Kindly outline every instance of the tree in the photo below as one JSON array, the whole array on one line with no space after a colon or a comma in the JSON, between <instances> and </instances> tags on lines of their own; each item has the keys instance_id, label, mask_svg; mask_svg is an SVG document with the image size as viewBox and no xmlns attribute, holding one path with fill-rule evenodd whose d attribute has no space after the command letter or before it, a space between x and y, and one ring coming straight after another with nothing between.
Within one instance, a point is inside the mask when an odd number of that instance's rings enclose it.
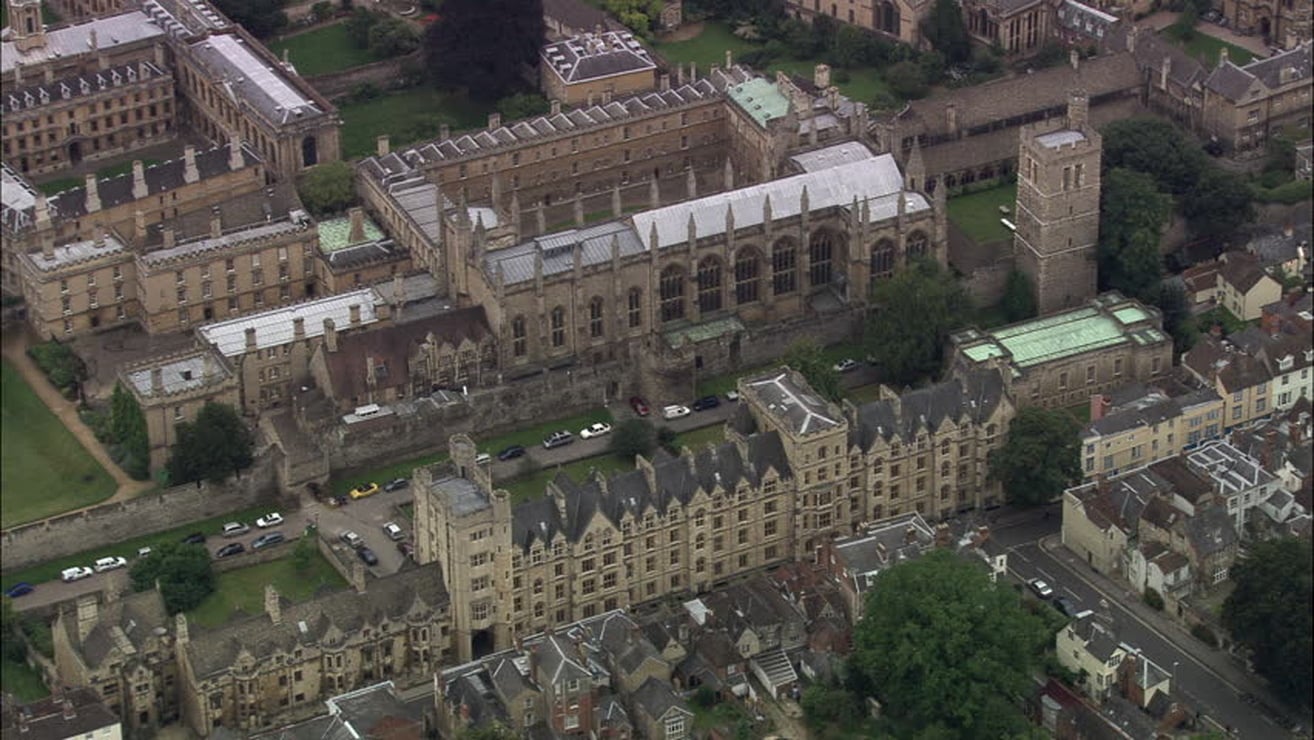
<instances>
[{"instance_id":1,"label":"tree","mask_svg":"<svg viewBox=\"0 0 1314 740\"><path fill-rule=\"evenodd\" d=\"M536 68L540 48L544 39L542 0L449 0L444 3L442 17L427 28L424 41L425 63L432 72L434 81L441 89L465 89L473 100L489 102L498 100L517 91L524 83L522 68Z\"/></svg>"},{"instance_id":2,"label":"tree","mask_svg":"<svg viewBox=\"0 0 1314 740\"><path fill-rule=\"evenodd\" d=\"M655 427L646 419L638 418L632 418L617 424L611 435L609 446L611 453L624 460L633 461L636 456L640 455L649 456L657 444L657 435Z\"/></svg>"},{"instance_id":3,"label":"tree","mask_svg":"<svg viewBox=\"0 0 1314 740\"><path fill-rule=\"evenodd\" d=\"M1051 410L1038 407L1027 407L1020 410L1011 423L1005 444L988 455L989 474L991 479L1001 483L1009 502L1024 505L1044 504L1061 495L1064 490L1081 479L1079 425L1075 419L1064 410Z\"/></svg>"},{"instance_id":4,"label":"tree","mask_svg":"<svg viewBox=\"0 0 1314 740\"><path fill-rule=\"evenodd\" d=\"M208 480L218 483L223 481L233 474L251 465L254 440L250 429L231 406L210 401L203 406L194 422L180 422L176 429L177 439L167 466L171 482L176 485L193 481Z\"/></svg>"},{"instance_id":5,"label":"tree","mask_svg":"<svg viewBox=\"0 0 1314 740\"><path fill-rule=\"evenodd\" d=\"M962 326L971 309L970 299L959 281L932 260L916 260L904 270L876 284L871 296L872 312L867 316L865 348L880 372L883 381L900 386L913 385L919 380L936 375L942 365L944 344L950 332Z\"/></svg>"},{"instance_id":6,"label":"tree","mask_svg":"<svg viewBox=\"0 0 1314 740\"><path fill-rule=\"evenodd\" d=\"M1198 326L1182 285L1174 282L1162 282L1153 301L1163 315L1163 329L1174 339L1174 356L1178 356L1191 349L1198 337Z\"/></svg>"},{"instance_id":7,"label":"tree","mask_svg":"<svg viewBox=\"0 0 1314 740\"><path fill-rule=\"evenodd\" d=\"M969 60L971 52L970 42L963 19L961 6L954 0L936 0L929 16L924 24L923 31L933 48L942 53L950 64L959 64Z\"/></svg>"},{"instance_id":8,"label":"tree","mask_svg":"<svg viewBox=\"0 0 1314 740\"><path fill-rule=\"evenodd\" d=\"M649 36L654 24L659 18L663 8L661 0L603 0L602 4L604 9L616 16L625 26L635 33L645 38Z\"/></svg>"},{"instance_id":9,"label":"tree","mask_svg":"<svg viewBox=\"0 0 1314 740\"><path fill-rule=\"evenodd\" d=\"M215 4L220 11L258 38L264 39L274 35L288 25L288 19L282 10L282 0L216 0Z\"/></svg>"},{"instance_id":10,"label":"tree","mask_svg":"<svg viewBox=\"0 0 1314 740\"><path fill-rule=\"evenodd\" d=\"M6 661L22 664L25 660L27 655L27 645L23 638L20 617L14 609L12 599L6 596L0 596L0 653Z\"/></svg>"},{"instance_id":11,"label":"tree","mask_svg":"<svg viewBox=\"0 0 1314 740\"><path fill-rule=\"evenodd\" d=\"M150 446L146 421L139 404L130 392L125 389L121 383L117 383L111 397L110 406L111 417L110 422L112 440L120 451L119 465L135 479L144 480L150 476Z\"/></svg>"},{"instance_id":12,"label":"tree","mask_svg":"<svg viewBox=\"0 0 1314 740\"><path fill-rule=\"evenodd\" d=\"M992 583L983 569L947 550L936 550L880 573L867 596L865 613L854 629L854 649L848 664L848 682L858 696L876 696L883 704L889 718L906 730L895 736L911 736L923 728L937 727L929 737L958 738L1014 737L1028 726L1019 705L1032 690L1031 675L1050 636L1042 619L1023 609L1014 589Z\"/></svg>"},{"instance_id":13,"label":"tree","mask_svg":"<svg viewBox=\"0 0 1314 740\"><path fill-rule=\"evenodd\" d=\"M905 99L915 99L923 97L927 94L929 88L923 70L917 63L910 61L901 61L888 68L884 74L891 91Z\"/></svg>"},{"instance_id":14,"label":"tree","mask_svg":"<svg viewBox=\"0 0 1314 740\"><path fill-rule=\"evenodd\" d=\"M823 356L819 347L811 341L804 340L795 343L787 351L782 361L786 365L802 374L812 388L823 397L832 401L839 401L842 396L839 373L835 370L833 364Z\"/></svg>"},{"instance_id":15,"label":"tree","mask_svg":"<svg viewBox=\"0 0 1314 740\"><path fill-rule=\"evenodd\" d=\"M497 104L498 111L502 118L506 122L521 120L548 113L550 109L550 102L541 95L534 93L517 93L499 100Z\"/></svg>"},{"instance_id":16,"label":"tree","mask_svg":"<svg viewBox=\"0 0 1314 740\"><path fill-rule=\"evenodd\" d=\"M465 729L457 733L457 737L461 740L518 740L520 736L511 729L497 721L493 721Z\"/></svg>"},{"instance_id":17,"label":"tree","mask_svg":"<svg viewBox=\"0 0 1314 740\"><path fill-rule=\"evenodd\" d=\"M381 13L377 13L365 8L355 8L343 25L349 40L358 48L365 49L369 47L370 31L379 20L384 17Z\"/></svg>"},{"instance_id":18,"label":"tree","mask_svg":"<svg viewBox=\"0 0 1314 740\"><path fill-rule=\"evenodd\" d=\"M358 202L354 184L354 174L350 165L344 161L335 161L314 166L308 169L298 178L297 189L302 202L311 213L318 217L339 213Z\"/></svg>"},{"instance_id":19,"label":"tree","mask_svg":"<svg viewBox=\"0 0 1314 740\"><path fill-rule=\"evenodd\" d=\"M135 563L130 570L130 578L134 590L140 592L154 588L157 582L168 613L172 614L193 609L201 603L215 589L215 577L210 554L204 546L184 544L177 542L165 542L152 548L152 552Z\"/></svg>"},{"instance_id":20,"label":"tree","mask_svg":"<svg viewBox=\"0 0 1314 740\"><path fill-rule=\"evenodd\" d=\"M1022 321L1036 316L1038 311L1033 285L1027 276L1019 270L1013 270L1007 277L1001 303L1001 307L1006 323L1013 323Z\"/></svg>"},{"instance_id":21,"label":"tree","mask_svg":"<svg viewBox=\"0 0 1314 740\"><path fill-rule=\"evenodd\" d=\"M814 683L804 690L800 699L800 705L809 724L815 728L820 728L832 722L844 725L860 718L862 705L854 694L840 687Z\"/></svg>"},{"instance_id":22,"label":"tree","mask_svg":"<svg viewBox=\"0 0 1314 740\"><path fill-rule=\"evenodd\" d=\"M1170 123L1156 119L1132 118L1115 121L1103 129L1102 165L1106 172L1116 168L1128 168L1151 175L1161 189L1175 195L1185 193L1193 188L1206 164L1206 158L1201 148Z\"/></svg>"},{"instance_id":23,"label":"tree","mask_svg":"<svg viewBox=\"0 0 1314 740\"><path fill-rule=\"evenodd\" d=\"M1171 213L1171 199L1159 191L1152 175L1123 168L1114 168L1105 175L1102 182L1099 243L1098 250L1100 286L1104 289L1113 289L1143 300L1151 299L1161 279L1162 263L1159 247L1160 234Z\"/></svg>"},{"instance_id":24,"label":"tree","mask_svg":"<svg viewBox=\"0 0 1314 740\"><path fill-rule=\"evenodd\" d=\"M1281 538L1250 544L1248 553L1230 569L1235 588L1222 605L1222 622L1236 641L1250 650L1255 669L1268 680L1273 691L1284 699L1307 707L1314 690L1314 622L1311 618L1314 604L1314 553L1308 545L1295 538Z\"/></svg>"},{"instance_id":25,"label":"tree","mask_svg":"<svg viewBox=\"0 0 1314 740\"><path fill-rule=\"evenodd\" d=\"M1231 234L1243 224L1254 220L1255 212L1252 202L1253 194L1244 179L1238 174L1226 171L1211 162L1202 172L1194 187L1183 194L1180 206L1180 211L1194 235L1219 237Z\"/></svg>"},{"instance_id":26,"label":"tree","mask_svg":"<svg viewBox=\"0 0 1314 740\"><path fill-rule=\"evenodd\" d=\"M383 59L409 54L419 47L419 33L409 24L400 18L386 17L373 24L368 33L368 48L373 56Z\"/></svg>"}]
</instances>

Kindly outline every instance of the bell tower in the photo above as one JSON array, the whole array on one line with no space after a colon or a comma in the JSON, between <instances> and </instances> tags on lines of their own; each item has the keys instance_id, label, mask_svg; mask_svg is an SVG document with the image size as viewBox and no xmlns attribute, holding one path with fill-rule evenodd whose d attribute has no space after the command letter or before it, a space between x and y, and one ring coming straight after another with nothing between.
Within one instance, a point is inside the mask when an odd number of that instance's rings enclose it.
<instances>
[{"instance_id":1,"label":"bell tower","mask_svg":"<svg viewBox=\"0 0 1314 740\"><path fill-rule=\"evenodd\" d=\"M8 7L9 25L15 46L19 52L25 52L31 49L44 47L46 43L44 27L41 12L41 0L6 0Z\"/></svg>"},{"instance_id":2,"label":"bell tower","mask_svg":"<svg viewBox=\"0 0 1314 740\"><path fill-rule=\"evenodd\" d=\"M1043 123L1025 126L1020 135L1014 252L1017 266L1031 281L1036 293L1038 309L1041 315L1083 304L1096 294L1097 245L1099 229L1100 178L1102 137L1088 122L1088 98L1084 92L1075 91L1070 95L1066 119L1059 126Z\"/></svg>"}]
</instances>

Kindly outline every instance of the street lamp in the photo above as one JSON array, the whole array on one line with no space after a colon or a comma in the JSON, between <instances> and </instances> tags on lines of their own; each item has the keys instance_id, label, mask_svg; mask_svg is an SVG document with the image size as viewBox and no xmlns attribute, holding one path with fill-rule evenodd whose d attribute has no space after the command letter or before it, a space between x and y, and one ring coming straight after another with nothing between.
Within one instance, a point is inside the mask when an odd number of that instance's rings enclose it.
<instances>
[{"instance_id":1,"label":"street lamp","mask_svg":"<svg viewBox=\"0 0 1314 740\"><path fill-rule=\"evenodd\" d=\"M1180 661L1173 661L1172 668L1172 681L1174 689L1180 691L1180 687L1178 684L1176 673Z\"/></svg>"}]
</instances>

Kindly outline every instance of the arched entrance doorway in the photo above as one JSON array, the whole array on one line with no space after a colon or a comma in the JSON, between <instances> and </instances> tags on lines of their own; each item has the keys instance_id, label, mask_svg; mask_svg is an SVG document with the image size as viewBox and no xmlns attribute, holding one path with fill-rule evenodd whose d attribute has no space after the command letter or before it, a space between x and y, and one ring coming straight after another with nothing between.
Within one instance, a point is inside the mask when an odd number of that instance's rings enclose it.
<instances>
[{"instance_id":1,"label":"arched entrance doorway","mask_svg":"<svg viewBox=\"0 0 1314 740\"><path fill-rule=\"evenodd\" d=\"M302 142L302 152L303 166L308 167L317 164L317 143L315 137L311 136L306 136Z\"/></svg>"},{"instance_id":2,"label":"arched entrance doorway","mask_svg":"<svg viewBox=\"0 0 1314 740\"><path fill-rule=\"evenodd\" d=\"M80 142L73 142L68 145L68 159L71 165L78 165L82 160L82 152Z\"/></svg>"}]
</instances>

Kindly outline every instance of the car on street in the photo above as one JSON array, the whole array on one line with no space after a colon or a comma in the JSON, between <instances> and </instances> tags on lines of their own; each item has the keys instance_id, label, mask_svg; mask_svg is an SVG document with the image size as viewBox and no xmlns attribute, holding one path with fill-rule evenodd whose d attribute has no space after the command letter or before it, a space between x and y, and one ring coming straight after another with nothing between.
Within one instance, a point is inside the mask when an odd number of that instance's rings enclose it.
<instances>
[{"instance_id":1,"label":"car on street","mask_svg":"<svg viewBox=\"0 0 1314 740\"><path fill-rule=\"evenodd\" d=\"M375 553L368 547L362 547L357 550L358 557L368 566L374 566L378 564L378 559Z\"/></svg>"},{"instance_id":2,"label":"car on street","mask_svg":"<svg viewBox=\"0 0 1314 740\"><path fill-rule=\"evenodd\" d=\"M650 413L650 407L642 397L638 396L634 396L629 399L630 406L637 416L644 417Z\"/></svg>"},{"instance_id":3,"label":"car on street","mask_svg":"<svg viewBox=\"0 0 1314 740\"><path fill-rule=\"evenodd\" d=\"M144 558L151 554L152 548L148 546L138 548L136 555L139 558Z\"/></svg>"},{"instance_id":4,"label":"car on street","mask_svg":"<svg viewBox=\"0 0 1314 740\"><path fill-rule=\"evenodd\" d=\"M215 557L221 559L240 554L245 552L245 546L240 542L233 542L225 545L216 551Z\"/></svg>"},{"instance_id":5,"label":"car on street","mask_svg":"<svg viewBox=\"0 0 1314 740\"><path fill-rule=\"evenodd\" d=\"M350 490L349 494L352 499L359 499L368 497L378 493L381 489L378 483L371 482L354 488Z\"/></svg>"},{"instance_id":6,"label":"car on street","mask_svg":"<svg viewBox=\"0 0 1314 740\"><path fill-rule=\"evenodd\" d=\"M720 401L718 397L714 395L710 395L697 399L692 405L693 411L701 411L719 407Z\"/></svg>"},{"instance_id":7,"label":"car on street","mask_svg":"<svg viewBox=\"0 0 1314 740\"><path fill-rule=\"evenodd\" d=\"M25 582L20 582L5 590L4 595L10 598L17 598L32 593L36 588L29 583Z\"/></svg>"},{"instance_id":8,"label":"car on street","mask_svg":"<svg viewBox=\"0 0 1314 740\"><path fill-rule=\"evenodd\" d=\"M413 560L415 556L415 549L412 543L405 541L401 541L397 543L397 550L405 557Z\"/></svg>"},{"instance_id":9,"label":"car on street","mask_svg":"<svg viewBox=\"0 0 1314 740\"><path fill-rule=\"evenodd\" d=\"M405 534L401 527L394 522L390 521L382 525L382 528L385 533L391 540L396 541L403 539Z\"/></svg>"},{"instance_id":10,"label":"car on street","mask_svg":"<svg viewBox=\"0 0 1314 740\"><path fill-rule=\"evenodd\" d=\"M79 580L92 576L94 572L92 568L83 566L75 566L63 570L61 573L61 580L67 583Z\"/></svg>"},{"instance_id":11,"label":"car on street","mask_svg":"<svg viewBox=\"0 0 1314 740\"><path fill-rule=\"evenodd\" d=\"M258 528L269 528L281 525L284 520L280 513L276 512L271 512L255 520Z\"/></svg>"},{"instance_id":12,"label":"car on street","mask_svg":"<svg viewBox=\"0 0 1314 740\"><path fill-rule=\"evenodd\" d=\"M198 532L193 532L181 539L182 544L204 544L206 540L206 536L202 533Z\"/></svg>"},{"instance_id":13,"label":"car on street","mask_svg":"<svg viewBox=\"0 0 1314 740\"><path fill-rule=\"evenodd\" d=\"M1071 617L1075 615L1077 611L1076 605L1069 599L1063 596L1058 596L1051 601L1052 606L1065 616Z\"/></svg>"},{"instance_id":14,"label":"car on street","mask_svg":"<svg viewBox=\"0 0 1314 740\"><path fill-rule=\"evenodd\" d=\"M408 487L410 481L406 478L397 478L390 481L384 485L383 490L386 492L390 492L400 490Z\"/></svg>"},{"instance_id":15,"label":"car on street","mask_svg":"<svg viewBox=\"0 0 1314 740\"><path fill-rule=\"evenodd\" d=\"M608 434L612 431L612 427L608 424L599 422L590 425L580 431L579 435L581 439L589 439L599 437Z\"/></svg>"},{"instance_id":16,"label":"car on street","mask_svg":"<svg viewBox=\"0 0 1314 740\"><path fill-rule=\"evenodd\" d=\"M859 363L855 360L851 358L844 358L839 361L833 366L833 370L840 373L846 373L855 370L859 367Z\"/></svg>"},{"instance_id":17,"label":"car on street","mask_svg":"<svg viewBox=\"0 0 1314 740\"><path fill-rule=\"evenodd\" d=\"M1043 599L1047 599L1055 595L1052 587L1043 580L1037 578L1028 581L1029 588L1038 596Z\"/></svg>"},{"instance_id":18,"label":"car on street","mask_svg":"<svg viewBox=\"0 0 1314 740\"><path fill-rule=\"evenodd\" d=\"M485 465L490 463L493 457L488 453L482 452L475 455L474 461L476 465Z\"/></svg>"},{"instance_id":19,"label":"car on street","mask_svg":"<svg viewBox=\"0 0 1314 740\"><path fill-rule=\"evenodd\" d=\"M574 435L567 430L560 430L550 434L543 441L544 448L551 449L567 445L572 444L574 440Z\"/></svg>"},{"instance_id":20,"label":"car on street","mask_svg":"<svg viewBox=\"0 0 1314 740\"><path fill-rule=\"evenodd\" d=\"M518 445L510 445L496 454L499 461L507 461L522 457L526 454L525 447Z\"/></svg>"},{"instance_id":21,"label":"car on street","mask_svg":"<svg viewBox=\"0 0 1314 740\"><path fill-rule=\"evenodd\" d=\"M128 566L126 558L113 556L97 559L93 565L95 572L100 573Z\"/></svg>"},{"instance_id":22,"label":"car on street","mask_svg":"<svg viewBox=\"0 0 1314 740\"><path fill-rule=\"evenodd\" d=\"M273 531L261 535L252 541L251 546L253 550L257 550L262 549L276 545L285 541L285 535L280 531Z\"/></svg>"},{"instance_id":23,"label":"car on street","mask_svg":"<svg viewBox=\"0 0 1314 740\"><path fill-rule=\"evenodd\" d=\"M340 539L349 546L354 549L359 549L365 545L363 538L358 534L350 530L340 533Z\"/></svg>"},{"instance_id":24,"label":"car on street","mask_svg":"<svg viewBox=\"0 0 1314 740\"><path fill-rule=\"evenodd\" d=\"M244 535L249 532L249 526L240 522L230 522L223 525L222 532L222 536L227 537L234 537Z\"/></svg>"},{"instance_id":25,"label":"car on street","mask_svg":"<svg viewBox=\"0 0 1314 740\"><path fill-rule=\"evenodd\" d=\"M737 402L740 396L737 390L730 390L724 394L726 401L731 402Z\"/></svg>"},{"instance_id":26,"label":"car on street","mask_svg":"<svg viewBox=\"0 0 1314 740\"><path fill-rule=\"evenodd\" d=\"M663 408L663 418L667 420L671 420L688 416L691 412L688 407L676 404L674 405L669 405Z\"/></svg>"}]
</instances>

